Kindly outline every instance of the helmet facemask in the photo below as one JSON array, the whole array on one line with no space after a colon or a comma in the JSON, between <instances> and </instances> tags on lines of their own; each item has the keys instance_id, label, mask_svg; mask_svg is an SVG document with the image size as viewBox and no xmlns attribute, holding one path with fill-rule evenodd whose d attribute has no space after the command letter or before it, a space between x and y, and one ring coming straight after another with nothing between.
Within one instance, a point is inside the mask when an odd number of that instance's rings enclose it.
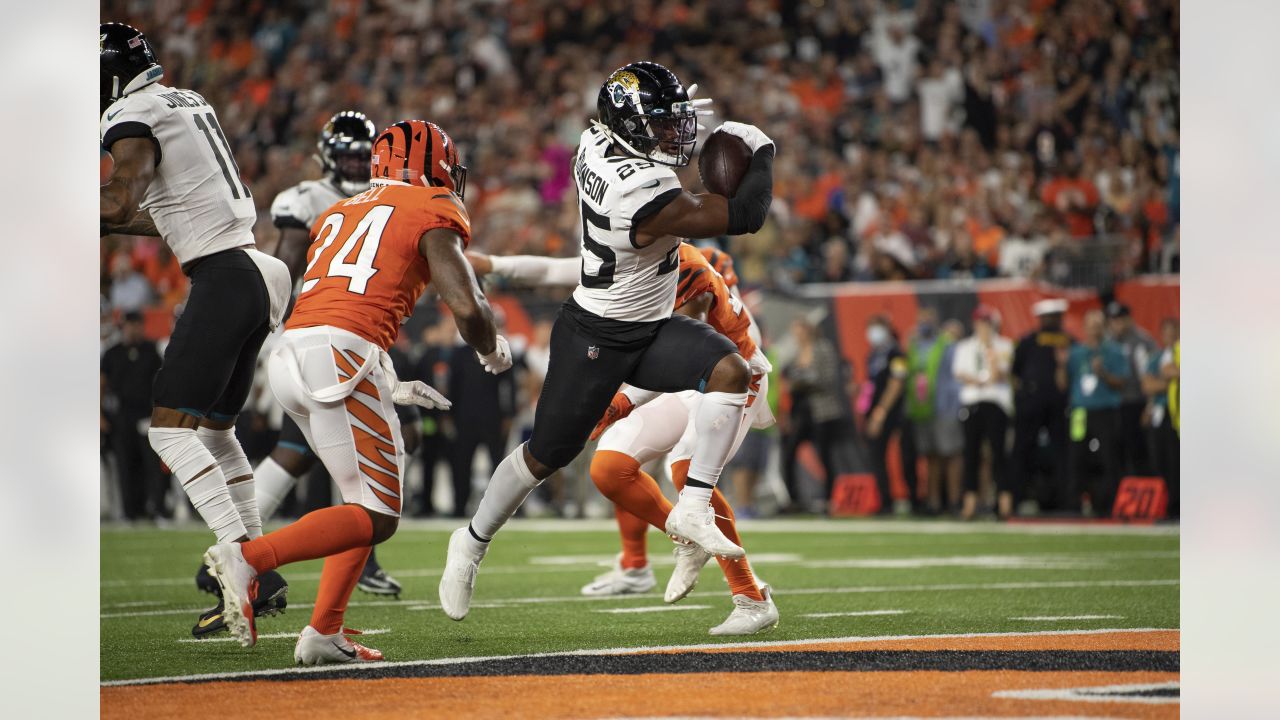
<instances>
[{"instance_id":1,"label":"helmet facemask","mask_svg":"<svg viewBox=\"0 0 1280 720\"><path fill-rule=\"evenodd\" d=\"M648 113L636 115L623 121L623 132L613 132L614 139L634 154L665 165L680 167L687 166L692 157L697 140L697 120L692 102L685 100L672 103L670 109L655 108Z\"/></svg>"}]
</instances>

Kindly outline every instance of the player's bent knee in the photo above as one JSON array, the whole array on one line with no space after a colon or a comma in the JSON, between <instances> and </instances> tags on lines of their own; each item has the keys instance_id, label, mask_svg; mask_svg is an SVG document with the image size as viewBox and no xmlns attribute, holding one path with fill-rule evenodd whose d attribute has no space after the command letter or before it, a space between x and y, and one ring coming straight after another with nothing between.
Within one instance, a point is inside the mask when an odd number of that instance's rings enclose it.
<instances>
[{"instance_id":1,"label":"player's bent knee","mask_svg":"<svg viewBox=\"0 0 1280 720\"><path fill-rule=\"evenodd\" d=\"M365 508L366 512L370 516L372 527L372 539L371 544L379 544L391 538L395 533L398 528L399 517L388 515Z\"/></svg>"},{"instance_id":2,"label":"player's bent knee","mask_svg":"<svg viewBox=\"0 0 1280 720\"><path fill-rule=\"evenodd\" d=\"M638 477L639 469L639 463L628 455L614 451L597 451L593 458L590 467L590 475L593 482L600 491L608 498L619 486Z\"/></svg>"},{"instance_id":3,"label":"player's bent knee","mask_svg":"<svg viewBox=\"0 0 1280 720\"><path fill-rule=\"evenodd\" d=\"M524 462L530 473L539 481L543 480L556 472L559 468L563 467L573 460L581 450L582 446L570 451L550 452L549 463L543 463L533 456L530 447L530 443L525 443L522 452Z\"/></svg>"},{"instance_id":4,"label":"player's bent knee","mask_svg":"<svg viewBox=\"0 0 1280 720\"><path fill-rule=\"evenodd\" d=\"M717 364L713 370L704 391L709 392L721 392L740 393L747 392L751 377L750 366L738 353L732 353L723 357Z\"/></svg>"},{"instance_id":5,"label":"player's bent knee","mask_svg":"<svg viewBox=\"0 0 1280 720\"><path fill-rule=\"evenodd\" d=\"M300 477L309 471L314 465L317 458L313 453L302 453L289 447L277 445L270 454L270 458L293 477Z\"/></svg>"},{"instance_id":6,"label":"player's bent knee","mask_svg":"<svg viewBox=\"0 0 1280 720\"><path fill-rule=\"evenodd\" d=\"M234 429L228 428L218 428L203 424L196 430L196 435L222 469L228 480L249 476L253 475L253 469L235 435Z\"/></svg>"}]
</instances>

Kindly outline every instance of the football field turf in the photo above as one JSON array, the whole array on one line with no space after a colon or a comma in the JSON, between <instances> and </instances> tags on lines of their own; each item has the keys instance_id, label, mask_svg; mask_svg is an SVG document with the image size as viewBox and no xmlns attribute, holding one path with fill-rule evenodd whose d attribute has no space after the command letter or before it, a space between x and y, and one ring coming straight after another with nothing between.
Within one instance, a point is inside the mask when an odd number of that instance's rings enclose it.
<instances>
[{"instance_id":1,"label":"football field turf","mask_svg":"<svg viewBox=\"0 0 1280 720\"><path fill-rule=\"evenodd\" d=\"M669 540L651 531L648 543L659 586L646 595L586 599L578 589L603 570L619 546L612 522L516 521L502 531L481 568L471 614L462 623L449 620L439 609L436 590L451 522L408 522L378 551L381 564L405 586L400 600L354 593L346 624L367 632L363 642L384 651L388 664L297 673L293 664L294 636L308 621L321 563L309 562L281 569L290 584L288 612L259 620L259 645L246 650L226 639L193 641L189 628L212 600L195 589L193 576L210 535L205 531L104 528L101 535L101 671L104 711L111 716L201 717L229 681L249 686L265 704L287 701L289 712L263 712L263 717L320 717L372 686L401 713L429 717L466 707L468 716L839 715L1093 714L1164 717L1176 715L1179 609L1179 536L1175 527L962 524L943 522L790 520L741 523L744 541L757 574L773 586L782 621L774 631L745 638L713 638L706 633L733 608L719 569L712 561L691 596L670 607L660 597L672 565ZM670 705L671 696L701 699ZM475 705L481 696L498 705ZM689 693L671 690L691 682Z\"/></svg>"}]
</instances>

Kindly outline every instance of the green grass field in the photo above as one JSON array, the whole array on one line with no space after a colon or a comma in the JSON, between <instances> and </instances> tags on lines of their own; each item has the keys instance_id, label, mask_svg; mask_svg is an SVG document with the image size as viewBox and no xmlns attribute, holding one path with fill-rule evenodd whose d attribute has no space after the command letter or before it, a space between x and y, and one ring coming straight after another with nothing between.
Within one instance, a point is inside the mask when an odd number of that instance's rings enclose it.
<instances>
[{"instance_id":1,"label":"green grass field","mask_svg":"<svg viewBox=\"0 0 1280 720\"><path fill-rule=\"evenodd\" d=\"M781 625L763 636L725 641L1116 628L1179 628L1179 539L1176 527L1136 528L814 520L742 523L743 538L757 573L774 586ZM714 562L708 565L696 590L672 611L611 613L607 610L664 607L660 596L671 569L670 542L654 531L648 538L659 587L646 595L599 599L579 597L579 588L600 572L619 547L611 522L514 521L496 540L480 572L472 613L464 622L452 622L439 610L436 590L450 524L406 522L392 540L378 549L382 565L405 586L399 601L355 593L347 620L349 627L387 632L367 636L366 644L384 651L388 660L471 657L588 649L712 643L706 630L722 621L731 609L727 588ZM265 638L250 650L226 641L191 641L190 627L212 598L197 591L192 578L211 536L205 531L105 528L101 534L101 678L111 680L291 667L293 638ZM259 621L259 634L297 633L308 621L321 563L309 562L280 569L291 584L287 614ZM1091 619L1021 619L1099 616ZM869 610L894 613L852 615Z\"/></svg>"}]
</instances>

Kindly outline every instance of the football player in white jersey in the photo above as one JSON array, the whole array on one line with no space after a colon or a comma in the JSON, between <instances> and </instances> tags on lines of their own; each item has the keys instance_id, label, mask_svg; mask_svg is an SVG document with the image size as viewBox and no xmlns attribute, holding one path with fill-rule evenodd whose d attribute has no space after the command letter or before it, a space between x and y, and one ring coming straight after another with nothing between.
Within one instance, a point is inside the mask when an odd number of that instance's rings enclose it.
<instances>
[{"instance_id":1,"label":"football player in white jersey","mask_svg":"<svg viewBox=\"0 0 1280 720\"><path fill-rule=\"evenodd\" d=\"M326 122L317 141L315 158L323 169L323 178L316 180L305 180L280 192L273 201L270 210L272 223L280 231L272 254L285 263L295 284L302 276L310 243L310 227L336 203L369 189L369 160L376 131L373 124L363 112L348 110L335 114ZM276 447L254 469L257 503L262 523L271 519L290 490L319 462L295 421L285 413ZM402 589L400 584L380 567L372 550L357 585L362 591L380 595L398 596ZM199 639L224 631L223 606L219 605L201 614L191 631ZM416 407L397 405L396 410L404 430L406 452L412 455L419 433L408 430L421 419ZM218 583L203 564L195 577L198 589L221 597ZM273 570L268 576L271 581L277 575ZM396 368L403 374L409 369Z\"/></svg>"},{"instance_id":2,"label":"football player in white jersey","mask_svg":"<svg viewBox=\"0 0 1280 720\"><path fill-rule=\"evenodd\" d=\"M241 178L214 109L196 92L161 85L163 71L147 38L139 30L117 22L100 25L100 141L115 161L112 177L100 190L101 233L159 235L173 251L191 281L190 294L176 323L154 384L154 407L148 434L152 447L178 479L196 509L220 542L245 541L261 534L252 469L234 434L234 423L250 392L258 352L265 338L282 321L290 291L289 272L282 262L256 249L252 228L257 216L250 190ZM264 577L258 605L266 612L283 606L285 588Z\"/></svg>"},{"instance_id":3,"label":"football player in white jersey","mask_svg":"<svg viewBox=\"0 0 1280 720\"><path fill-rule=\"evenodd\" d=\"M549 364L531 438L498 465L470 523L452 534L439 590L442 609L457 621L467 616L479 566L493 537L538 483L579 454L619 387L624 383L655 392L701 391L704 395L694 418L698 438L685 488L665 523L668 534L718 556L740 559L745 553L716 527L709 500L734 442L746 404L752 370L732 341L703 323L672 312L675 302L680 238L754 233L763 225L772 199L773 142L754 126L728 122L718 128L744 139L754 156L734 198L683 191L673 168L688 165L696 143L698 111L684 86L672 71L653 62L636 62L615 70L602 85L597 98L598 119L583 133L574 164L582 226L582 262L579 286L561 308L552 333Z\"/></svg>"}]
</instances>

